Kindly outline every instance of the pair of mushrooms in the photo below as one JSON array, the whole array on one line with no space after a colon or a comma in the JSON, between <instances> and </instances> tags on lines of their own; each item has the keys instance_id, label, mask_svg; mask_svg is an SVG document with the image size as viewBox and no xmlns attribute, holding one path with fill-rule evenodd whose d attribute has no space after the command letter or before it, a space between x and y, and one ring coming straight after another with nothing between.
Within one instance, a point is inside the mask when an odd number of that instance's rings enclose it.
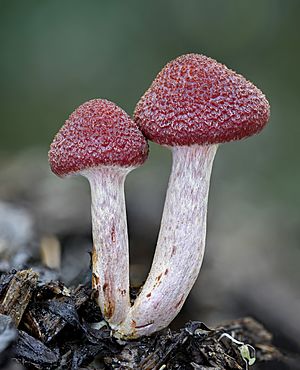
<instances>
[{"instance_id":1,"label":"pair of mushrooms","mask_svg":"<svg viewBox=\"0 0 300 370\"><path fill-rule=\"evenodd\" d=\"M91 187L93 240L92 267L92 285L97 292L98 302L104 317L119 337L131 339L150 334L167 326L180 311L199 273L205 248L207 203L211 171L218 144L247 137L260 131L269 119L269 104L262 92L243 77L212 59L199 54L188 54L173 60L164 67L136 106L133 120L120 108L110 101L97 99L86 102L74 111L54 139L49 152L49 159L52 171L60 177L78 173L88 178ZM147 139L170 148L173 154L173 162L156 250L150 273L135 302L131 306L129 294L129 260L127 226L124 193L124 182L127 174L146 160L148 153Z\"/></svg>"}]
</instances>

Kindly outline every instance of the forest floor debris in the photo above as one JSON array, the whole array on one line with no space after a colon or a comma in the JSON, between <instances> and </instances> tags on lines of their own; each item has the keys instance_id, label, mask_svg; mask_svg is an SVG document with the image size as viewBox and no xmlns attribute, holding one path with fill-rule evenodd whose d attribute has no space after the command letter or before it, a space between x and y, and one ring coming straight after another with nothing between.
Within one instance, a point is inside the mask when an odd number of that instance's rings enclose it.
<instances>
[{"instance_id":1,"label":"forest floor debris","mask_svg":"<svg viewBox=\"0 0 300 370\"><path fill-rule=\"evenodd\" d=\"M40 282L36 271L28 270L5 272L0 276L0 362L2 366L12 357L27 368L34 369L139 369L143 370L150 369L160 370L165 369L246 369L255 359L256 362L280 359L281 353L271 344L272 336L263 326L250 317L229 322L215 328L208 328L203 322L190 322L177 332L166 329L149 337L144 337L134 341L121 341L112 336L112 332L102 319L101 313L93 298L94 293L88 284L75 287L66 287L61 281ZM95 323L100 323L97 329Z\"/></svg>"}]
</instances>

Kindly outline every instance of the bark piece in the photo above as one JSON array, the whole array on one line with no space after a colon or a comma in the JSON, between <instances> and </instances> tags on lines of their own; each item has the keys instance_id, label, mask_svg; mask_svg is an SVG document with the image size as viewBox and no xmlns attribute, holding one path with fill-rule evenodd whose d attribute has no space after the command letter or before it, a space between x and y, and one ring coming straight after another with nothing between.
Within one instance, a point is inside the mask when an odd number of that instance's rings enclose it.
<instances>
[{"instance_id":1,"label":"bark piece","mask_svg":"<svg viewBox=\"0 0 300 370\"><path fill-rule=\"evenodd\" d=\"M19 331L19 337L15 349L15 358L28 368L35 369L48 369L53 368L57 364L59 360L59 356L46 346L40 341L34 338L23 331Z\"/></svg>"},{"instance_id":2,"label":"bark piece","mask_svg":"<svg viewBox=\"0 0 300 370\"><path fill-rule=\"evenodd\" d=\"M3 296L1 297L0 304L0 313L2 314L9 315L12 319L17 328L22 318L24 312L31 298L33 291L36 287L38 279L38 274L30 269L16 272L10 281Z\"/></svg>"}]
</instances>

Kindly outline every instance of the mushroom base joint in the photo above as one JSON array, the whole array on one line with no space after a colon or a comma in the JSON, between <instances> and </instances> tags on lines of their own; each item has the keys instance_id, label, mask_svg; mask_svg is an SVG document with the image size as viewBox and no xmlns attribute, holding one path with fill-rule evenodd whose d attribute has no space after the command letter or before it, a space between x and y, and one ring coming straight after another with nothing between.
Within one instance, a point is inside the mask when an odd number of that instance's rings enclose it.
<instances>
[{"instance_id":1,"label":"mushroom base joint","mask_svg":"<svg viewBox=\"0 0 300 370\"><path fill-rule=\"evenodd\" d=\"M199 145L176 147L172 148L173 156L173 162L157 245L152 266L147 280L124 322L120 326L118 330L120 336L132 339L145 335L149 335L168 326L177 315L181 309L198 276L201 266L205 249L207 205L209 188L212 166L218 145Z\"/></svg>"}]
</instances>

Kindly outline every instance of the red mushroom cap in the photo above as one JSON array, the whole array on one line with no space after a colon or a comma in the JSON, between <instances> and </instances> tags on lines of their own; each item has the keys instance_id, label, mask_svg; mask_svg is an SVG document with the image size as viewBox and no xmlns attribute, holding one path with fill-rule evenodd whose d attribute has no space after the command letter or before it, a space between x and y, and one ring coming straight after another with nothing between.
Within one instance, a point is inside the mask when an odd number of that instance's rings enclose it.
<instances>
[{"instance_id":1,"label":"red mushroom cap","mask_svg":"<svg viewBox=\"0 0 300 370\"><path fill-rule=\"evenodd\" d=\"M137 104L134 115L135 120L147 138L158 143L172 146L177 145L208 144L220 143L244 138L259 132L267 123L270 113L268 101L261 91L243 77L215 60L202 55L194 54L188 54L180 57L167 64L158 75L150 87Z\"/></svg>"},{"instance_id":2,"label":"red mushroom cap","mask_svg":"<svg viewBox=\"0 0 300 370\"><path fill-rule=\"evenodd\" d=\"M63 176L90 168L104 165L111 166L119 166L128 167L140 165L146 160L148 153L148 145L146 139L132 119L120 108L113 103L109 101L101 99L93 99L81 105L73 112L55 137L50 147L49 156L49 160L52 171L59 176Z\"/></svg>"}]
</instances>

